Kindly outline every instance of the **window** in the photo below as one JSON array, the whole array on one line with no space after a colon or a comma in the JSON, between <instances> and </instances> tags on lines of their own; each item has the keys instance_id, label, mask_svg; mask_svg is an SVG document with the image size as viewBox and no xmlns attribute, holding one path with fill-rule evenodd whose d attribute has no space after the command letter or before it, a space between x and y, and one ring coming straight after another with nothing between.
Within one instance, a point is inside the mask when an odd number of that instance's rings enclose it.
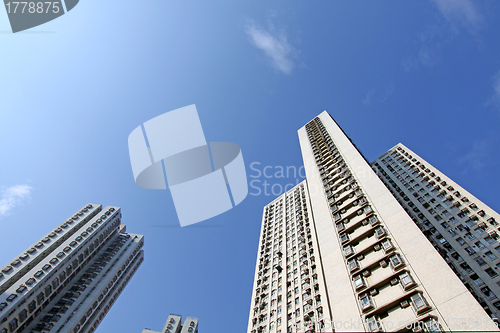
<instances>
[{"instance_id":1,"label":"window","mask_svg":"<svg viewBox=\"0 0 500 333\"><path fill-rule=\"evenodd\" d=\"M344 247L344 255L347 257L355 253L353 247L349 245Z\"/></svg>"},{"instance_id":2,"label":"window","mask_svg":"<svg viewBox=\"0 0 500 333\"><path fill-rule=\"evenodd\" d=\"M369 331L371 332L380 331L382 328L382 324L380 321L379 322L375 316L371 316L366 319L366 322L368 326Z\"/></svg>"},{"instance_id":3,"label":"window","mask_svg":"<svg viewBox=\"0 0 500 333\"><path fill-rule=\"evenodd\" d=\"M348 264L350 271L353 271L359 268L357 261L354 259L352 259L348 261Z\"/></svg>"},{"instance_id":4,"label":"window","mask_svg":"<svg viewBox=\"0 0 500 333\"><path fill-rule=\"evenodd\" d=\"M400 275L400 280L403 287L406 290L412 286L415 285L415 281L414 280L411 276L409 272L404 272L404 273Z\"/></svg>"},{"instance_id":5,"label":"window","mask_svg":"<svg viewBox=\"0 0 500 333\"><path fill-rule=\"evenodd\" d=\"M486 262L483 258L479 257L475 258L475 261L481 266L486 264Z\"/></svg>"},{"instance_id":6,"label":"window","mask_svg":"<svg viewBox=\"0 0 500 333\"><path fill-rule=\"evenodd\" d=\"M420 313L429 307L429 306L426 300L422 294L420 293L416 293L418 294L415 294L410 297L415 310L416 310L417 314Z\"/></svg>"},{"instance_id":7,"label":"window","mask_svg":"<svg viewBox=\"0 0 500 333\"><path fill-rule=\"evenodd\" d=\"M27 288L25 285L21 285L20 287L16 289L16 292L20 293L24 292Z\"/></svg>"},{"instance_id":8,"label":"window","mask_svg":"<svg viewBox=\"0 0 500 333\"><path fill-rule=\"evenodd\" d=\"M485 283L484 282L481 278L480 278L476 275L478 274L473 274L471 277L471 278L475 283L475 284L479 286Z\"/></svg>"},{"instance_id":9,"label":"window","mask_svg":"<svg viewBox=\"0 0 500 333\"><path fill-rule=\"evenodd\" d=\"M396 254L390 257L390 264L391 266L394 270L404 265L404 263L400 255L398 254Z\"/></svg>"},{"instance_id":10,"label":"window","mask_svg":"<svg viewBox=\"0 0 500 333\"><path fill-rule=\"evenodd\" d=\"M472 255L476 253L471 247L466 247L465 250L470 255Z\"/></svg>"},{"instance_id":11,"label":"window","mask_svg":"<svg viewBox=\"0 0 500 333\"><path fill-rule=\"evenodd\" d=\"M17 329L18 325L18 321L15 317L9 324L9 329L10 327L11 332L13 332Z\"/></svg>"},{"instance_id":12,"label":"window","mask_svg":"<svg viewBox=\"0 0 500 333\"><path fill-rule=\"evenodd\" d=\"M477 228L474 230L477 234L481 234L484 233L484 230L481 228Z\"/></svg>"},{"instance_id":13,"label":"window","mask_svg":"<svg viewBox=\"0 0 500 333\"><path fill-rule=\"evenodd\" d=\"M392 243L389 239L387 239L382 242L382 246L384 250L386 253L390 251L390 250L394 248L393 244Z\"/></svg>"},{"instance_id":14,"label":"window","mask_svg":"<svg viewBox=\"0 0 500 333\"><path fill-rule=\"evenodd\" d=\"M361 275L357 275L353 277L353 281L356 289L357 290L361 288L366 286L365 282L362 276Z\"/></svg>"},{"instance_id":15,"label":"window","mask_svg":"<svg viewBox=\"0 0 500 333\"><path fill-rule=\"evenodd\" d=\"M369 295L367 294L362 294L359 299L359 302L361 307L363 311L367 310L373 307L373 304Z\"/></svg>"},{"instance_id":16,"label":"window","mask_svg":"<svg viewBox=\"0 0 500 333\"><path fill-rule=\"evenodd\" d=\"M481 249L485 247L483 243L480 241L479 241L474 244L478 249Z\"/></svg>"},{"instance_id":17,"label":"window","mask_svg":"<svg viewBox=\"0 0 500 333\"><path fill-rule=\"evenodd\" d=\"M490 260L494 260L497 259L497 256L495 255L490 251L486 252L485 254Z\"/></svg>"},{"instance_id":18,"label":"window","mask_svg":"<svg viewBox=\"0 0 500 333\"><path fill-rule=\"evenodd\" d=\"M36 308L36 302L33 300L32 302L28 304L28 309L31 314Z\"/></svg>"},{"instance_id":19,"label":"window","mask_svg":"<svg viewBox=\"0 0 500 333\"><path fill-rule=\"evenodd\" d=\"M466 233L465 236L466 237L469 239L473 239L476 237L470 233Z\"/></svg>"},{"instance_id":20,"label":"window","mask_svg":"<svg viewBox=\"0 0 500 333\"><path fill-rule=\"evenodd\" d=\"M490 244L496 243L495 242L495 241L492 237L488 236L483 239Z\"/></svg>"},{"instance_id":21,"label":"window","mask_svg":"<svg viewBox=\"0 0 500 333\"><path fill-rule=\"evenodd\" d=\"M19 313L19 318L21 323L22 322L25 320L26 320L27 316L27 311L28 310L24 309Z\"/></svg>"},{"instance_id":22,"label":"window","mask_svg":"<svg viewBox=\"0 0 500 333\"><path fill-rule=\"evenodd\" d=\"M491 268L487 268L485 271L489 276L493 278L494 277L498 276L498 274Z\"/></svg>"},{"instance_id":23,"label":"window","mask_svg":"<svg viewBox=\"0 0 500 333\"><path fill-rule=\"evenodd\" d=\"M39 293L41 294L38 294L36 298L37 300L38 305L42 305L40 304L43 303L45 297L43 292Z\"/></svg>"}]
</instances>

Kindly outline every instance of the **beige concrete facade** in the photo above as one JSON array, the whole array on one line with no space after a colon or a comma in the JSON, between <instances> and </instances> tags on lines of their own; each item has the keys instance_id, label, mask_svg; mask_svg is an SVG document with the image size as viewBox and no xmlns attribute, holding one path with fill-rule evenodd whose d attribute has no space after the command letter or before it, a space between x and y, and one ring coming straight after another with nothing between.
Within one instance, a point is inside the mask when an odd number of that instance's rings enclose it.
<instances>
[{"instance_id":1,"label":"beige concrete facade","mask_svg":"<svg viewBox=\"0 0 500 333\"><path fill-rule=\"evenodd\" d=\"M322 332L420 332L499 331L497 326L470 293L458 277L374 171L368 162L326 111L298 130L307 180L279 197L264 208L248 328L247 333ZM307 274L303 276L295 271L295 236L298 242L305 237L306 250L311 250L309 257L299 257L308 263ZM308 297L300 287L303 278L312 279L320 299L320 305ZM299 234L297 227L305 227L306 234ZM485 216L491 216L492 212L484 208ZM295 220L291 218L296 211L300 213Z\"/></svg>"},{"instance_id":2,"label":"beige concrete facade","mask_svg":"<svg viewBox=\"0 0 500 333\"><path fill-rule=\"evenodd\" d=\"M338 331L418 331L422 329L429 331L471 331L496 330L496 326L467 290L448 265L429 242L342 130L326 111L298 131L304 161L313 214L318 237L321 264L325 272L326 288L333 320ZM362 326L348 327L348 322L363 322Z\"/></svg>"},{"instance_id":3,"label":"beige concrete facade","mask_svg":"<svg viewBox=\"0 0 500 333\"><path fill-rule=\"evenodd\" d=\"M379 176L411 217L416 225L440 254L478 302L491 317L500 318L500 276L498 271L500 266L500 248L498 231L500 219L500 215L426 161L402 144L398 144L373 162L372 166Z\"/></svg>"},{"instance_id":4,"label":"beige concrete facade","mask_svg":"<svg viewBox=\"0 0 500 333\"><path fill-rule=\"evenodd\" d=\"M328 310L330 306L327 299L322 267L317 261L320 254L317 241L317 233L313 220L306 180L299 184L265 206L262 218L262 224L249 319L247 333L273 333L307 331L314 331L316 327L330 320L331 316Z\"/></svg>"}]
</instances>

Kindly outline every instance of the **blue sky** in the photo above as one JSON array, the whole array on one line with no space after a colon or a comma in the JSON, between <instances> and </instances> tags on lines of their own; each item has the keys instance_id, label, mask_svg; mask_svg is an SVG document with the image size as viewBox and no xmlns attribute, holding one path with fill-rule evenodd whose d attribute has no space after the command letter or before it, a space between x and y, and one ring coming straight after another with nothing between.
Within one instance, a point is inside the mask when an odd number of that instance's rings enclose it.
<instances>
[{"instance_id":1,"label":"blue sky","mask_svg":"<svg viewBox=\"0 0 500 333\"><path fill-rule=\"evenodd\" d=\"M82 0L71 12L47 24L12 35L5 11L0 11L0 153L0 228L3 240L0 249L0 262L4 264L88 202L120 206L129 232L145 234L145 261L96 332L141 332L143 328L162 329L169 312L200 317L200 332L244 332L247 326L262 208L275 197L250 188L250 195L233 210L190 227L180 228L169 191L144 190L135 185L128 155L127 137L134 128L159 114L195 103L208 141L231 141L241 146L249 179L282 186L302 180L299 176L264 178L249 166L262 170L266 166L300 167L302 163L296 130L324 110L332 114L370 162L400 141L493 208L500 211L498 190L500 141L500 2L494 0L360 1L199 1L113 2Z\"/></svg>"}]
</instances>

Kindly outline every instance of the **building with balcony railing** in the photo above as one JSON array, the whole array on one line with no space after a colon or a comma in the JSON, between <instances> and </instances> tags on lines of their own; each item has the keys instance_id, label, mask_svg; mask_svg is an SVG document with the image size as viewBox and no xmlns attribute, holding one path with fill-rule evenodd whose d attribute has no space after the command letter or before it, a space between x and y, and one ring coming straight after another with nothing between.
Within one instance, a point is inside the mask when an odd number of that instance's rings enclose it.
<instances>
[{"instance_id":1,"label":"building with balcony railing","mask_svg":"<svg viewBox=\"0 0 500 333\"><path fill-rule=\"evenodd\" d=\"M56 227L9 263L0 269L0 333L27 332L58 332L63 333L94 332L97 327L125 287L143 260L143 235L118 233L121 222L121 212L119 207L107 207L103 209L101 205L88 204Z\"/></svg>"},{"instance_id":2,"label":"building with balcony railing","mask_svg":"<svg viewBox=\"0 0 500 333\"><path fill-rule=\"evenodd\" d=\"M322 298L326 293L322 270L317 268L317 259L320 255L313 223L309 198L306 182L304 181L276 199L264 208L252 299L252 305L248 327L248 332L256 333L275 332L286 332L291 329L308 330L314 329L313 322L323 322L325 317L329 316L323 309Z\"/></svg>"},{"instance_id":3,"label":"building with balcony railing","mask_svg":"<svg viewBox=\"0 0 500 333\"><path fill-rule=\"evenodd\" d=\"M324 332L386 332L498 331L497 326L482 306L474 298L459 278L422 231L399 203L377 175L368 162L329 114L325 111L298 131L307 179L269 204L264 209L248 327L247 333ZM478 201L472 201L484 220L477 218L478 228L488 232L478 223L495 223L494 214ZM473 271L471 279L484 281L491 271ZM463 257L470 254L474 247L464 245L464 252L452 254ZM472 241L465 224L463 228L464 237ZM493 243L486 239L482 247L486 248ZM487 237L494 239L495 235L489 228ZM487 295L494 293L495 288L492 284ZM488 247L488 252L498 251ZM497 269L490 264L489 270Z\"/></svg>"}]
</instances>

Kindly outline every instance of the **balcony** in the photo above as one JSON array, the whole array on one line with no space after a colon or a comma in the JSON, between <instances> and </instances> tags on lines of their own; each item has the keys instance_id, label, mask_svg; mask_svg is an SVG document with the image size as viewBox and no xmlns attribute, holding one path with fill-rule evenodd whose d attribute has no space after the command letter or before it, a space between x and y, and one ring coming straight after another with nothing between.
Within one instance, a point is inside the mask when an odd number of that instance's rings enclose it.
<instances>
[{"instance_id":1,"label":"balcony","mask_svg":"<svg viewBox=\"0 0 500 333\"><path fill-rule=\"evenodd\" d=\"M350 224L348 230L352 230L350 234L348 235L349 237L349 242L354 242L358 241L362 238L366 237L369 233L373 232L373 228L369 225L362 225L358 223L358 227L354 229L353 227L352 229Z\"/></svg>"},{"instance_id":2,"label":"balcony","mask_svg":"<svg viewBox=\"0 0 500 333\"><path fill-rule=\"evenodd\" d=\"M370 251L379 240L375 237L371 237L373 236L365 232L366 237L362 239L360 239L358 245L354 246L355 252L359 254L363 254L366 252L370 252Z\"/></svg>"}]
</instances>

